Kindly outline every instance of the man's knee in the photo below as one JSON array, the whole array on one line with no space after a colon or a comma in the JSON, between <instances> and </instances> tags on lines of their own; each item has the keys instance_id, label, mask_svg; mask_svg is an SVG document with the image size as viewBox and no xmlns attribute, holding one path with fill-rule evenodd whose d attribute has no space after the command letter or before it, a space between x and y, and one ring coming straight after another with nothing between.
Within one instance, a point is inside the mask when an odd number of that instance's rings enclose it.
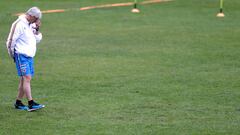
<instances>
[{"instance_id":1,"label":"man's knee","mask_svg":"<svg viewBox=\"0 0 240 135\"><path fill-rule=\"evenodd\" d=\"M31 81L31 76L23 76L23 80L29 82Z\"/></svg>"}]
</instances>

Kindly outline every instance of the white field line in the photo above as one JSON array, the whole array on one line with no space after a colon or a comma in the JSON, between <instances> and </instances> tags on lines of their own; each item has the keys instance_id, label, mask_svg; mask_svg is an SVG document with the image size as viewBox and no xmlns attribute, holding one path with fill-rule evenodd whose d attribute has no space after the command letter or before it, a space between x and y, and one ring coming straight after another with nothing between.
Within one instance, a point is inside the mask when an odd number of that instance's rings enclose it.
<instances>
[{"instance_id":1,"label":"white field line","mask_svg":"<svg viewBox=\"0 0 240 135\"><path fill-rule=\"evenodd\" d=\"M101 8L117 7L125 6L129 6L134 5L134 2L129 2L127 3L121 3L109 4L94 6L84 7L80 8L81 12L83 10L87 10ZM149 0L147 1L141 2L138 4L142 5L155 3L168 2L173 0Z\"/></svg>"},{"instance_id":2,"label":"white field line","mask_svg":"<svg viewBox=\"0 0 240 135\"><path fill-rule=\"evenodd\" d=\"M156 3L167 2L174 1L172 0L147 0L149 1L144 1L140 3L142 5Z\"/></svg>"}]
</instances>

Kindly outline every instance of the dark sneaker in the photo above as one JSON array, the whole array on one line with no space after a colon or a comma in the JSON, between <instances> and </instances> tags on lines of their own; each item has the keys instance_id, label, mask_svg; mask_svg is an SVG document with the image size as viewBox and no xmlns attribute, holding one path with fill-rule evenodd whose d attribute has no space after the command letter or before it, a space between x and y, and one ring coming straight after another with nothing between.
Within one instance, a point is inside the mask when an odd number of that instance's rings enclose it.
<instances>
[{"instance_id":1,"label":"dark sneaker","mask_svg":"<svg viewBox=\"0 0 240 135\"><path fill-rule=\"evenodd\" d=\"M28 111L34 111L45 107L45 105L39 104L33 101L33 103L27 107L29 108Z\"/></svg>"},{"instance_id":2,"label":"dark sneaker","mask_svg":"<svg viewBox=\"0 0 240 135\"><path fill-rule=\"evenodd\" d=\"M16 109L23 110L29 110L28 106L26 106L22 103L18 103L18 104L15 103L14 105Z\"/></svg>"}]
</instances>

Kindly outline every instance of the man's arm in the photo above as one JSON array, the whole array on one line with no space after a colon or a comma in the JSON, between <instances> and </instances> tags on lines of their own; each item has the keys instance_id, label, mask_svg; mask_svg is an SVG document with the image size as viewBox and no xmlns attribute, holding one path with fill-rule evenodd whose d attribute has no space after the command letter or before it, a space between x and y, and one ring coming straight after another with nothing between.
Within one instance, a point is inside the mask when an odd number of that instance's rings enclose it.
<instances>
[{"instance_id":1,"label":"man's arm","mask_svg":"<svg viewBox=\"0 0 240 135\"><path fill-rule=\"evenodd\" d=\"M42 33L40 31L41 21L38 19L35 23L36 27L35 25L35 32L34 33L37 44L38 43L41 41L42 37Z\"/></svg>"},{"instance_id":2,"label":"man's arm","mask_svg":"<svg viewBox=\"0 0 240 135\"><path fill-rule=\"evenodd\" d=\"M20 26L18 21L17 21L13 23L11 29L7 40L6 45L8 52L9 56L12 56L10 57L14 58L14 52L16 41L20 36L21 34L21 26Z\"/></svg>"}]
</instances>

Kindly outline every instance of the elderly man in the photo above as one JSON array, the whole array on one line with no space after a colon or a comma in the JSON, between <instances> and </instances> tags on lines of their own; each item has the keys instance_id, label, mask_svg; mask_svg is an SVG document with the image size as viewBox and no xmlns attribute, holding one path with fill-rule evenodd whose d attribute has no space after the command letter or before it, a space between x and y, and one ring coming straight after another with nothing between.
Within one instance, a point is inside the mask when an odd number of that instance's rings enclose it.
<instances>
[{"instance_id":1,"label":"elderly man","mask_svg":"<svg viewBox=\"0 0 240 135\"><path fill-rule=\"evenodd\" d=\"M40 20L42 16L42 14L39 8L37 7L32 7L23 15L19 16L19 17L12 25L6 44L8 51L9 54L13 59L15 63L19 78L18 94L16 99L16 103L14 105L16 109L32 111L45 107L46 106L36 103L33 99L31 93L31 87L30 83L31 79L34 74L34 58L36 51L36 44L40 42L42 38L42 34L39 31L40 26L41 24ZM28 101L28 106L25 106L21 101L24 96L25 94Z\"/></svg>"}]
</instances>

